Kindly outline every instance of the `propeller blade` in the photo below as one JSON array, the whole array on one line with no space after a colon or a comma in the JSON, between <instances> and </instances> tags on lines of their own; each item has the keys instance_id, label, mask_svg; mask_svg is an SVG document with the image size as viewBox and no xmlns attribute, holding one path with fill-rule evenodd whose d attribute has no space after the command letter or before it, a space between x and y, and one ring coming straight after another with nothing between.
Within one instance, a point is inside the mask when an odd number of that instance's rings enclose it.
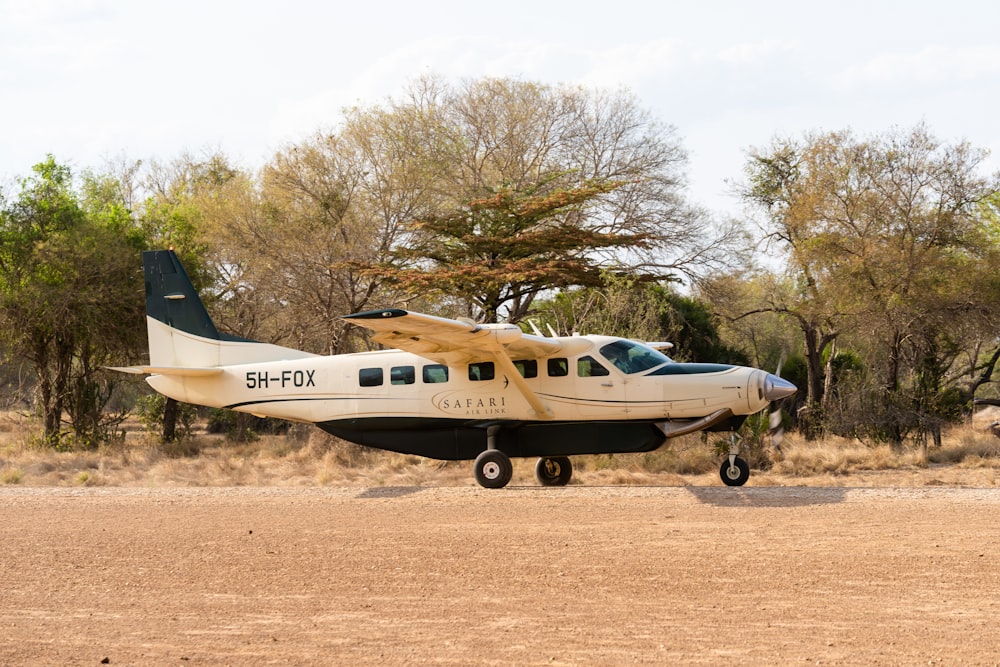
<instances>
[{"instance_id":1,"label":"propeller blade","mask_svg":"<svg viewBox=\"0 0 1000 667\"><path fill-rule=\"evenodd\" d=\"M781 442L783 441L784 429L782 423L782 417L780 408L771 412L769 416L769 431L772 443L776 448L780 449Z\"/></svg>"},{"instance_id":2,"label":"propeller blade","mask_svg":"<svg viewBox=\"0 0 1000 667\"><path fill-rule=\"evenodd\" d=\"M787 355L782 351L775 373L766 377L764 393L766 398L774 403L774 408L769 415L769 432L772 445L780 456L784 435L784 431L781 408L782 399L795 393L797 389L793 384L784 380L780 376L782 367Z\"/></svg>"}]
</instances>

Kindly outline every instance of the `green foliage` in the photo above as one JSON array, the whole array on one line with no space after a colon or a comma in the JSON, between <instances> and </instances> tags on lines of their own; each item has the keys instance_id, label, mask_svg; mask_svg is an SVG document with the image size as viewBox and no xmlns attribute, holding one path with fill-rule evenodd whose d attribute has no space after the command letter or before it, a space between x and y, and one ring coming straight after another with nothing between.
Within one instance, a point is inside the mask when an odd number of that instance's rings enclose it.
<instances>
[{"instance_id":1,"label":"green foliage","mask_svg":"<svg viewBox=\"0 0 1000 667\"><path fill-rule=\"evenodd\" d=\"M957 363L963 353L995 339L1000 309L1000 285L995 276L1000 250L996 243L993 207L1000 185L1000 177L981 175L986 153L965 143L944 146L921 124L907 132L895 130L859 139L851 131L809 134L801 141L778 139L764 151L752 151L747 166L748 184L743 197L761 213L768 237L787 251L790 285L766 292L745 313L772 311L794 320L803 334L808 376L806 400L812 422L809 432L820 432L835 410L838 431L852 421L866 439L901 445L904 437L934 432L936 438L949 411L937 398L947 388L974 381ZM867 378L859 380L846 368L824 363L835 341L848 344L861 359ZM858 396L826 396L826 387L857 381L863 386ZM854 419L844 420L845 410L860 410Z\"/></svg>"},{"instance_id":2,"label":"green foliage","mask_svg":"<svg viewBox=\"0 0 1000 667\"><path fill-rule=\"evenodd\" d=\"M807 375L806 362L803 356L799 354L793 354L787 358L780 364L780 377L787 380L798 387L805 387L807 382ZM777 367L764 369L777 374L779 368Z\"/></svg>"},{"instance_id":3,"label":"green foliage","mask_svg":"<svg viewBox=\"0 0 1000 667\"><path fill-rule=\"evenodd\" d=\"M229 440L240 443L254 442L262 435L269 435L284 434L288 432L290 422L281 419L257 417L251 414L225 409L212 409L209 416L208 433L224 433Z\"/></svg>"},{"instance_id":4,"label":"green foliage","mask_svg":"<svg viewBox=\"0 0 1000 667\"><path fill-rule=\"evenodd\" d=\"M710 236L694 211L678 204L678 146L629 99L501 79L483 79L456 89L431 80L416 85L407 100L349 112L342 129L279 152L256 179L217 154L148 167L141 197L135 187L139 162L118 174L85 173L78 185L71 170L50 156L32 169L14 194L0 193L0 342L5 356L31 365L34 409L44 423L43 443L54 448L92 448L118 435L124 412L109 411L118 380L101 367L133 362L144 349L138 252L149 244L175 246L197 284L205 287L224 328L237 334L324 352L355 350L364 343L337 318L343 313L416 299L431 311L517 321L531 313L560 332L609 333L642 340L670 340L677 360L749 364L780 373L801 388L808 432L853 435L872 443L919 439L957 418L980 386L988 388L998 359L996 334L1000 313L1000 198L997 177L982 175L983 152L965 144L942 145L923 127L859 138L850 132L810 133L801 140L780 140L748 157L745 201L756 208L771 247L783 250L788 271L715 272L696 283L693 295L679 295L671 281L678 266L664 258L669 247L694 248L692 239ZM222 430L247 439L263 427L251 417L230 414L217 420ZM144 403L138 408L151 429L163 407ZM745 425L747 441L760 440L753 417Z\"/></svg>"},{"instance_id":5,"label":"green foliage","mask_svg":"<svg viewBox=\"0 0 1000 667\"><path fill-rule=\"evenodd\" d=\"M135 401L135 413L147 431L160 437L163 433L164 411L167 400L163 395L155 393L142 396ZM184 403L178 403L177 415L175 429L175 439L183 441L190 437L198 416L198 407L193 405Z\"/></svg>"},{"instance_id":6,"label":"green foliage","mask_svg":"<svg viewBox=\"0 0 1000 667\"><path fill-rule=\"evenodd\" d=\"M748 416L735 434L724 437L706 434L711 440L714 451L719 458L728 455L732 442L734 436L738 443L738 454L747 461L753 469L764 470L771 468L772 460L769 452L771 445L771 436L769 428L771 407Z\"/></svg>"},{"instance_id":7,"label":"green foliage","mask_svg":"<svg viewBox=\"0 0 1000 667\"><path fill-rule=\"evenodd\" d=\"M746 365L750 362L747 354L742 351L723 342L718 329L717 317L707 303L692 297L676 294L658 286L660 297L669 307L662 308L661 329L671 342L673 342L677 351L674 355L679 361Z\"/></svg>"},{"instance_id":8,"label":"green foliage","mask_svg":"<svg viewBox=\"0 0 1000 667\"><path fill-rule=\"evenodd\" d=\"M662 326L668 304L653 283L642 282L636 278L605 271L600 276L601 282L598 287L579 287L561 290L550 299L536 303L533 313L545 326L550 326L557 332L567 336L572 333L616 335L637 340L655 341L664 340Z\"/></svg>"},{"instance_id":9,"label":"green foliage","mask_svg":"<svg viewBox=\"0 0 1000 667\"><path fill-rule=\"evenodd\" d=\"M125 232L128 222L120 203L108 199L108 191L92 181L89 200L76 193L69 168L59 165L51 157L33 168L34 175L23 180L17 200L0 211L0 330L4 345L31 361L37 380L36 406L43 419L45 444L59 448L96 448L102 441L115 436L123 414L105 414L104 409L115 387L115 380L101 369L142 346L142 294L135 289L137 258L142 235ZM69 430L63 429L63 415L68 415Z\"/></svg>"},{"instance_id":10,"label":"green foliage","mask_svg":"<svg viewBox=\"0 0 1000 667\"><path fill-rule=\"evenodd\" d=\"M254 418L250 415L225 409L212 409L210 413L208 428L209 433L224 433L228 439L237 442L254 442L260 437L253 427Z\"/></svg>"},{"instance_id":11,"label":"green foliage","mask_svg":"<svg viewBox=\"0 0 1000 667\"><path fill-rule=\"evenodd\" d=\"M715 363L744 364L748 362L745 354L723 342L717 327L717 319L709 305L693 297L679 295L666 284L603 272L601 286L562 290L551 299L536 304L535 313L542 322L563 333L576 332L615 335L642 341L665 341L675 344L669 355L680 361Z\"/></svg>"}]
</instances>

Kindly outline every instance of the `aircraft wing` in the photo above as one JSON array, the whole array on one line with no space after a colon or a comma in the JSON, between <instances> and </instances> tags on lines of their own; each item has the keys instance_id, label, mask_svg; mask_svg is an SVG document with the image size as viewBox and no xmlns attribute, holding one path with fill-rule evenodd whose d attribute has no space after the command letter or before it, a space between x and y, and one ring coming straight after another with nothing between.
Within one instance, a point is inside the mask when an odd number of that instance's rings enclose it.
<instances>
[{"instance_id":1,"label":"aircraft wing","mask_svg":"<svg viewBox=\"0 0 1000 667\"><path fill-rule=\"evenodd\" d=\"M549 338L525 334L514 324L477 324L471 321L449 319L398 309L388 309L351 314L343 318L376 332L372 339L384 345L416 354L440 363L457 364L489 360L495 361L505 372L507 376L529 403L540 418L551 418L551 412L527 384L514 365L512 360L537 358L561 353L572 354L574 348L590 344L582 340L576 345L573 340Z\"/></svg>"},{"instance_id":2,"label":"aircraft wing","mask_svg":"<svg viewBox=\"0 0 1000 667\"><path fill-rule=\"evenodd\" d=\"M492 359L498 349L502 347L512 359L533 358L554 355L566 349L567 345L559 340L524 334L515 324L477 324L471 321L444 318L398 309L387 309L346 315L345 319L375 332L373 340L387 346L413 353L441 363L464 363L480 360Z\"/></svg>"}]
</instances>

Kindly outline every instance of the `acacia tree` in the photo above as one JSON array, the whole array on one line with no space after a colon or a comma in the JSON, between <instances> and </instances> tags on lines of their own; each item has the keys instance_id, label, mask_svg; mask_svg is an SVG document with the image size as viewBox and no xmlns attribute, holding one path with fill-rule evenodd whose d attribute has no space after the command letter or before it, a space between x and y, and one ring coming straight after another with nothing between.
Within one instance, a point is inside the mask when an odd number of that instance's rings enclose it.
<instances>
[{"instance_id":1,"label":"acacia tree","mask_svg":"<svg viewBox=\"0 0 1000 667\"><path fill-rule=\"evenodd\" d=\"M764 213L768 232L786 248L791 279L804 288L804 301L832 323L832 332L850 329L877 385L868 394L866 423L874 424L872 435L897 444L912 431L938 433L945 412L937 399L952 372L957 350L965 346L963 337L975 331L996 330L997 294L983 274L995 265L997 249L986 233L981 204L1000 188L999 178L978 174L986 153L965 143L944 146L921 125L908 132L893 131L860 140L848 131L807 136L803 141L778 140L768 151L752 151L748 165L750 184L743 196ZM810 359L810 389L816 384Z\"/></svg>"},{"instance_id":2,"label":"acacia tree","mask_svg":"<svg viewBox=\"0 0 1000 667\"><path fill-rule=\"evenodd\" d=\"M571 285L600 285L602 267L592 254L595 250L616 247L646 247L649 243L649 235L638 233L604 233L578 224L592 200L621 186L617 181L584 183L570 190L559 190L538 195L505 189L487 198L472 201L459 210L413 223L415 243L393 253L407 268L395 271L392 266L380 267L379 272L412 293L428 290L465 294L477 311L471 314L486 322L496 322L506 306L505 320L515 324L525 316L535 296L544 290Z\"/></svg>"},{"instance_id":3,"label":"acacia tree","mask_svg":"<svg viewBox=\"0 0 1000 667\"><path fill-rule=\"evenodd\" d=\"M348 352L362 343L338 316L354 311L424 300L423 308L445 303L474 317L523 316L539 289L576 280L592 285L598 266L663 276L674 273L696 275L699 269L722 262L725 236L713 233L704 213L687 204L683 196L685 155L671 128L656 122L630 96L501 79L481 79L453 87L429 76L414 82L402 98L371 107L349 109L336 130L326 131L279 151L255 180L242 172L209 188L210 196L195 197L203 231L199 238L212 251L211 264L225 271L214 282L219 293L239 294L240 299L223 299L223 305L250 304L242 313L233 312L233 331L320 352ZM486 291L504 291L508 301L466 292L472 285L458 281L455 271L433 291L420 272L435 264L441 270L449 252L461 263L461 252L437 232L465 220L474 209L478 222L496 226L495 241L520 259L497 270L517 273L513 290L487 286ZM530 233L504 237L500 216L520 216L520 223L532 225ZM527 251L512 252L518 243L533 243L534 265ZM550 278L539 278L547 260ZM563 270L563 277L551 278L554 267ZM251 322L249 312L265 315Z\"/></svg>"},{"instance_id":4,"label":"acacia tree","mask_svg":"<svg viewBox=\"0 0 1000 667\"><path fill-rule=\"evenodd\" d=\"M419 172L431 179L430 211L406 219L405 233L386 262L369 264L370 274L389 278L408 291L433 289L477 319L517 321L527 313L536 294L551 287L574 284L596 285L601 268L663 277L681 272L690 275L721 262L728 235L713 231L704 214L684 201L682 171L686 157L671 127L655 122L628 94L543 85L506 79L479 79L453 88L429 77L416 82L405 99L393 104L387 115L380 116L395 133L410 136L424 164L433 165Z\"/></svg>"},{"instance_id":5,"label":"acacia tree","mask_svg":"<svg viewBox=\"0 0 1000 667\"><path fill-rule=\"evenodd\" d=\"M32 176L23 180L17 199L0 207L0 333L9 347L31 361L37 384L36 404L42 417L45 444L55 447L67 445L63 425L66 414L78 445L94 448L107 433L103 409L110 395L111 379L101 375L101 367L119 361L139 345L142 333L133 324L141 320L142 293L134 288L138 272L135 259L142 248L142 235L132 228L125 203L109 194L106 181L91 175L84 198L74 188L71 171L50 158L34 167Z\"/></svg>"},{"instance_id":6,"label":"acacia tree","mask_svg":"<svg viewBox=\"0 0 1000 667\"><path fill-rule=\"evenodd\" d=\"M481 79L453 87L429 76L414 82L402 98L371 107L349 109L336 130L325 131L278 151L256 180L232 179L205 201L205 239L217 257L214 263L230 272L221 282L241 296L225 303L243 302L266 314L268 339L319 352L340 353L362 346L364 337L338 317L359 310L421 302L421 307L458 309L475 318L522 317L541 288L573 283L594 284L599 266L661 274L698 269L722 257L720 238L707 232L705 215L684 202L681 172L685 157L671 129L655 122L629 97L501 79ZM484 261L487 244L501 249L494 263ZM469 271L484 273L478 283L467 280ZM461 230L470 223L480 231Z\"/></svg>"}]
</instances>

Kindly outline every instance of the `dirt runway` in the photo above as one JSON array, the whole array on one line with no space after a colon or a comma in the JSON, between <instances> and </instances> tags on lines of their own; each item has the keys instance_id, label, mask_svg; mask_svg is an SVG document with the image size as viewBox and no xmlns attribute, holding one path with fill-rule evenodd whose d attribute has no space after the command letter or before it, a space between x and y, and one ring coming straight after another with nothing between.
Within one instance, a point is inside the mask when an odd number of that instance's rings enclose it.
<instances>
[{"instance_id":1,"label":"dirt runway","mask_svg":"<svg viewBox=\"0 0 1000 667\"><path fill-rule=\"evenodd\" d=\"M313 488L137 489L0 488L0 665L285 665L340 664L547 665L1000 664L999 489L877 489L570 486L566 488Z\"/></svg>"}]
</instances>

